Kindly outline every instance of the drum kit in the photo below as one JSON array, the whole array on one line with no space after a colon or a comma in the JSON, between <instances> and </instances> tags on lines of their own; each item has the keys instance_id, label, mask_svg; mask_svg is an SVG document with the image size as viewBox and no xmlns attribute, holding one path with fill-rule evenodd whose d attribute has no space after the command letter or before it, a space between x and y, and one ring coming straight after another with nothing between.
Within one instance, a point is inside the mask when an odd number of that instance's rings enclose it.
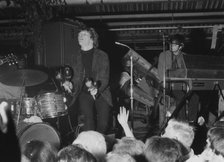
<instances>
[{"instance_id":1,"label":"drum kit","mask_svg":"<svg viewBox=\"0 0 224 162\"><path fill-rule=\"evenodd\" d=\"M24 117L30 117L34 115L41 117L41 119L52 118L64 115L68 114L67 113L67 107L65 103L66 99L63 94L56 92L48 92L40 94L34 97L27 97L27 95L22 92L22 93L19 100L14 108L15 113L18 120L21 116ZM23 87L34 86L42 83L48 79L48 76L44 72L36 70L24 69L20 69L22 70L16 70L6 74L3 74L3 76L1 80L2 83L11 86L18 86Z\"/></svg>"},{"instance_id":2,"label":"drum kit","mask_svg":"<svg viewBox=\"0 0 224 162\"><path fill-rule=\"evenodd\" d=\"M28 123L24 122L23 123L24 119L30 118L34 116L38 116L42 119L55 118L62 116L68 115L66 103L66 99L64 95L58 92L48 92L39 94L34 97L28 97L25 92L21 92L20 98L15 102L11 104L11 108L14 120L16 121L17 134L19 138L21 146L22 148L25 144L25 143L33 139L43 140L47 140L55 146L58 147L60 146L60 141L59 136L57 131L46 122L38 123ZM48 75L43 72L38 70L24 69L20 69L1 75L0 81L4 84L10 86L16 86L25 88L31 86L35 86L44 82L48 79Z\"/></svg>"}]
</instances>

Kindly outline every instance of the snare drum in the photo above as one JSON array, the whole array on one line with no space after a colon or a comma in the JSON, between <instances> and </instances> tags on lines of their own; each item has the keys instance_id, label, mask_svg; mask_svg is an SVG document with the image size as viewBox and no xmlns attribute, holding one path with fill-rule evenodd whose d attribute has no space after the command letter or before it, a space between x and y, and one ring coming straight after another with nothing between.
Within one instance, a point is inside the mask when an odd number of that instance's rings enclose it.
<instances>
[{"instance_id":1,"label":"snare drum","mask_svg":"<svg viewBox=\"0 0 224 162\"><path fill-rule=\"evenodd\" d=\"M26 143L32 140L35 140L46 141L53 145L55 147L59 149L60 147L61 142L59 134L53 127L46 123L30 123L22 122L18 125L17 130L17 134L19 141L21 149L22 151Z\"/></svg>"},{"instance_id":2,"label":"snare drum","mask_svg":"<svg viewBox=\"0 0 224 162\"><path fill-rule=\"evenodd\" d=\"M37 97L37 104L40 112L43 119L48 118L52 118L64 115L68 114L67 113L67 108L65 104L65 99L64 95L63 95L59 93L50 92L42 94Z\"/></svg>"}]
</instances>

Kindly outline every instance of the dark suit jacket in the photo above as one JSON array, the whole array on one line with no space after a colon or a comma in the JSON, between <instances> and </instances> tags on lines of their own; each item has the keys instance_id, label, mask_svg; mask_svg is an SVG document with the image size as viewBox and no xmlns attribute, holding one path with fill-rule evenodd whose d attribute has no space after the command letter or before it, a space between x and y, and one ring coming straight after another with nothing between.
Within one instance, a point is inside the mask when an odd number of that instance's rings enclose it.
<instances>
[{"instance_id":1,"label":"dark suit jacket","mask_svg":"<svg viewBox=\"0 0 224 162\"><path fill-rule=\"evenodd\" d=\"M108 84L109 83L110 69L110 65L108 55L103 51L99 49L94 49L93 58L92 69L93 75L93 79L94 81L98 81L100 82L99 93L108 103L111 107L112 105L112 99L110 91ZM85 71L82 62L82 58L81 51L78 51L77 53L73 55L72 61L72 65L71 65L74 71L73 81L74 91L74 97L73 101L74 101L80 92L83 84L85 75Z\"/></svg>"}]
</instances>

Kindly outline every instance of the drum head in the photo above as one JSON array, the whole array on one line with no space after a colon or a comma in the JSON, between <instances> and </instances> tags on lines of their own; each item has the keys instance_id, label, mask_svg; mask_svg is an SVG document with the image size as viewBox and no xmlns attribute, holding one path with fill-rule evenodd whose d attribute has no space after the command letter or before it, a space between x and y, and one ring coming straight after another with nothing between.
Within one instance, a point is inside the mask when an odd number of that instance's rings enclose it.
<instances>
[{"instance_id":1,"label":"drum head","mask_svg":"<svg viewBox=\"0 0 224 162\"><path fill-rule=\"evenodd\" d=\"M37 123L29 125L25 124L21 125L20 126L17 130L17 132L21 148L22 151L26 143L32 140L48 141L51 144L55 147L59 149L60 147L60 138L58 132L52 127L49 124L45 123Z\"/></svg>"}]
</instances>

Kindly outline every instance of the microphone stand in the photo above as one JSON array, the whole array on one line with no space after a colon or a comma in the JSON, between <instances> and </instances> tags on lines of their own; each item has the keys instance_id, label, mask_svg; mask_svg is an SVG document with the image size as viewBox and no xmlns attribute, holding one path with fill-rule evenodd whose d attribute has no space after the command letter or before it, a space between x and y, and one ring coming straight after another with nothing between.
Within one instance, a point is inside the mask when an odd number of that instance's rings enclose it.
<instances>
[{"instance_id":1,"label":"microphone stand","mask_svg":"<svg viewBox=\"0 0 224 162\"><path fill-rule=\"evenodd\" d=\"M166 116L167 110L166 99L166 54L164 60L164 64L163 69L164 67L163 72L163 103L165 111L165 114L162 115L166 115L164 116L164 121L162 121L162 126L161 124L162 128L165 122L166 124ZM163 52L165 52L165 37L164 33L162 33L163 43ZM160 111L159 113L161 113Z\"/></svg>"},{"instance_id":2,"label":"microphone stand","mask_svg":"<svg viewBox=\"0 0 224 162\"><path fill-rule=\"evenodd\" d=\"M133 102L133 56L130 56L130 63L131 61L130 70L130 78L131 76L130 85L130 103L131 113L130 117L131 123L131 128L134 129L134 117ZM124 44L119 42L115 42L115 44L126 47L130 50L132 50L130 47Z\"/></svg>"},{"instance_id":3,"label":"microphone stand","mask_svg":"<svg viewBox=\"0 0 224 162\"><path fill-rule=\"evenodd\" d=\"M19 101L19 110L16 123L16 127L18 127L20 121L20 117L22 112L23 107L22 109L22 102L24 97L25 89L25 80L24 76L22 76L23 80L22 81L21 91ZM23 89L24 87L24 91L23 93Z\"/></svg>"}]
</instances>

